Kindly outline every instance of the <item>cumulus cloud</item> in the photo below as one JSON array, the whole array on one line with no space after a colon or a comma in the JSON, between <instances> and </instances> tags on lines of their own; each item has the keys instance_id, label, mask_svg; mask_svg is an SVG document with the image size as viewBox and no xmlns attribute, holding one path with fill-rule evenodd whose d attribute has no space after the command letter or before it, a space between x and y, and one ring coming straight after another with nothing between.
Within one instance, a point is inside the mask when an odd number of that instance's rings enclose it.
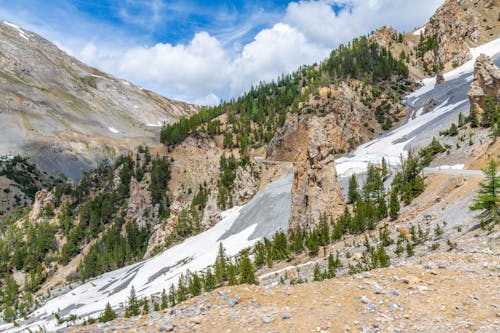
<instances>
[{"instance_id":1,"label":"cumulus cloud","mask_svg":"<svg viewBox=\"0 0 500 333\"><path fill-rule=\"evenodd\" d=\"M306 0L289 3L283 17L271 27L258 31L252 41L242 45L236 40L229 44L221 35L197 32L189 42L182 44L159 43L151 46L138 46L114 48L94 43L86 43L75 54L83 60L104 70L172 98L182 99L200 104L217 104L221 98L226 99L238 96L253 85L274 79L282 73L289 73L304 64L309 64L323 60L333 48L360 35L367 34L382 25L390 25L401 31L409 31L425 23L442 1L438 0L423 0L410 2L405 0ZM244 32L248 31L249 27L241 26Z\"/></svg>"}]
</instances>

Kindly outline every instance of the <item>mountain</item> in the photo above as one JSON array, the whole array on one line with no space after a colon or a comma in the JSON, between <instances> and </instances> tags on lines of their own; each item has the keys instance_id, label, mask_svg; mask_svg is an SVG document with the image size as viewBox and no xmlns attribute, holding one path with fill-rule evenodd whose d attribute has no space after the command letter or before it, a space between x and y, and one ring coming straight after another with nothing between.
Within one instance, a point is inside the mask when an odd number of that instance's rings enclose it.
<instances>
[{"instance_id":1,"label":"mountain","mask_svg":"<svg viewBox=\"0 0 500 333\"><path fill-rule=\"evenodd\" d=\"M201 110L163 127L158 135L163 145L139 148L100 165L76 183L55 181L36 193L32 207L1 218L0 244L3 316L5 322L0 328L16 332L28 329L103 331L114 329L125 331L220 331L219 319L234 330L253 327L260 329L295 326L305 330L333 328L331 311L350 312L340 321L354 330L404 330L411 322L424 331L434 324L442 330L489 330L496 311L488 306L496 296L487 290L494 282L495 239L499 236L498 221L481 221L470 208L483 181L481 169L499 158L498 130L500 39L496 32L498 6L487 1L446 1L423 28L402 35L387 26L333 50L327 59L253 88L235 100ZM278 307L276 295L283 292L297 295L289 308ZM451 300L452 289L469 284L472 295ZM323 300L320 295L333 286L342 289L339 309L333 293ZM414 303L429 294L432 300L448 296L438 310L433 303ZM425 65L421 53L428 45L433 60L437 67ZM121 318L108 324L94 322L112 319L114 310ZM434 321L418 324L430 312ZM483 272L469 272L482 265L489 268ZM487 279L488 283L475 283L473 279ZM265 286L233 285L258 283ZM457 49L451 57L441 57ZM495 202L491 195L482 198Z\"/></svg>"},{"instance_id":2,"label":"mountain","mask_svg":"<svg viewBox=\"0 0 500 333\"><path fill-rule=\"evenodd\" d=\"M97 166L97 162L106 158L113 158L140 145L157 145L159 130L164 123L170 123L198 111L197 106L171 100L90 67L70 56L45 39L8 22L0 22L0 92L3 97L0 103L0 155L18 155L27 156L44 171L54 176L58 176L62 173L76 182L80 180L84 171L88 171Z\"/></svg>"}]
</instances>

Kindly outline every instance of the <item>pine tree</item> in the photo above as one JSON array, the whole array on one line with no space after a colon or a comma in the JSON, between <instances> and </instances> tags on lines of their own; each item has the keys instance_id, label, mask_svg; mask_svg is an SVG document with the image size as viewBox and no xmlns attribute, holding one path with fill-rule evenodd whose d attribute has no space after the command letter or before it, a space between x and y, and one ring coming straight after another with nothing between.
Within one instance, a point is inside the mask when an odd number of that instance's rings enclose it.
<instances>
[{"instance_id":1,"label":"pine tree","mask_svg":"<svg viewBox=\"0 0 500 333\"><path fill-rule=\"evenodd\" d=\"M397 219L399 214L400 206L398 198L397 192L394 188L391 192L390 198L389 209L389 215L392 220L393 220Z\"/></svg>"},{"instance_id":2,"label":"pine tree","mask_svg":"<svg viewBox=\"0 0 500 333\"><path fill-rule=\"evenodd\" d=\"M237 278L236 266L234 264L230 263L229 263L227 267L228 283L229 286L235 285L238 283Z\"/></svg>"},{"instance_id":3,"label":"pine tree","mask_svg":"<svg viewBox=\"0 0 500 333\"><path fill-rule=\"evenodd\" d=\"M352 203L351 204L356 202L359 196L359 191L358 187L359 187L356 176L354 173L349 180L348 193L348 203Z\"/></svg>"},{"instance_id":4,"label":"pine tree","mask_svg":"<svg viewBox=\"0 0 500 333\"><path fill-rule=\"evenodd\" d=\"M128 300L128 302L127 306L125 310L125 317L130 317L139 315L140 311L139 309L140 305L137 299L134 286L132 286Z\"/></svg>"},{"instance_id":5,"label":"pine tree","mask_svg":"<svg viewBox=\"0 0 500 333\"><path fill-rule=\"evenodd\" d=\"M170 306L175 306L177 303L177 292L175 287L172 283L169 290L168 299Z\"/></svg>"},{"instance_id":6,"label":"pine tree","mask_svg":"<svg viewBox=\"0 0 500 333\"><path fill-rule=\"evenodd\" d=\"M212 272L211 268L209 267L206 272L204 276L204 290L208 292L208 291L212 291L215 287L216 283L216 280L214 275Z\"/></svg>"},{"instance_id":7,"label":"pine tree","mask_svg":"<svg viewBox=\"0 0 500 333\"><path fill-rule=\"evenodd\" d=\"M244 251L241 258L240 268L239 273L240 271L240 283L245 284L245 283L250 284L257 284L257 282L253 265L250 259L247 251Z\"/></svg>"},{"instance_id":8,"label":"pine tree","mask_svg":"<svg viewBox=\"0 0 500 333\"><path fill-rule=\"evenodd\" d=\"M192 296L196 296L202 293L202 282L200 278L196 273L192 273L190 276L189 287L189 292L191 295Z\"/></svg>"},{"instance_id":9,"label":"pine tree","mask_svg":"<svg viewBox=\"0 0 500 333\"><path fill-rule=\"evenodd\" d=\"M500 196L499 192L500 184L500 176L497 175L497 164L492 158L487 168L483 170L485 179L479 183L480 188L472 206L470 206L470 210L479 210L481 211L479 215L481 227L491 229L496 224L500 222Z\"/></svg>"},{"instance_id":10,"label":"pine tree","mask_svg":"<svg viewBox=\"0 0 500 333\"><path fill-rule=\"evenodd\" d=\"M224 248L222 242L220 242L218 252L215 263L215 275L217 283L220 284L227 280L227 259Z\"/></svg>"},{"instance_id":11,"label":"pine tree","mask_svg":"<svg viewBox=\"0 0 500 333\"><path fill-rule=\"evenodd\" d=\"M406 249L407 255L408 257L412 257L414 254L414 250L413 246L410 241L407 241Z\"/></svg>"},{"instance_id":12,"label":"pine tree","mask_svg":"<svg viewBox=\"0 0 500 333\"><path fill-rule=\"evenodd\" d=\"M382 157L381 164L382 168L381 172L382 178L384 181L387 179L388 173L388 166L385 157Z\"/></svg>"},{"instance_id":13,"label":"pine tree","mask_svg":"<svg viewBox=\"0 0 500 333\"><path fill-rule=\"evenodd\" d=\"M477 112L477 106L474 104L473 104L470 110L469 120L472 128L474 128L478 127L479 123Z\"/></svg>"},{"instance_id":14,"label":"pine tree","mask_svg":"<svg viewBox=\"0 0 500 333\"><path fill-rule=\"evenodd\" d=\"M143 302L143 307L142 314L145 315L149 313L149 305L147 299L144 299Z\"/></svg>"},{"instance_id":15,"label":"pine tree","mask_svg":"<svg viewBox=\"0 0 500 333\"><path fill-rule=\"evenodd\" d=\"M318 263L316 263L314 267L313 276L314 276L313 280L316 281L321 281L323 280L323 276L321 270L321 269Z\"/></svg>"},{"instance_id":16,"label":"pine tree","mask_svg":"<svg viewBox=\"0 0 500 333\"><path fill-rule=\"evenodd\" d=\"M378 247L377 251L377 255L379 267L386 267L390 266L390 258L388 254L387 254L383 245L381 243Z\"/></svg>"},{"instance_id":17,"label":"pine tree","mask_svg":"<svg viewBox=\"0 0 500 333\"><path fill-rule=\"evenodd\" d=\"M331 278L335 277L336 271L336 264L333 255L330 253L328 257L328 277Z\"/></svg>"},{"instance_id":18,"label":"pine tree","mask_svg":"<svg viewBox=\"0 0 500 333\"><path fill-rule=\"evenodd\" d=\"M163 310L167 308L168 306L168 302L167 295L165 289L163 289L161 296L161 309Z\"/></svg>"}]
</instances>

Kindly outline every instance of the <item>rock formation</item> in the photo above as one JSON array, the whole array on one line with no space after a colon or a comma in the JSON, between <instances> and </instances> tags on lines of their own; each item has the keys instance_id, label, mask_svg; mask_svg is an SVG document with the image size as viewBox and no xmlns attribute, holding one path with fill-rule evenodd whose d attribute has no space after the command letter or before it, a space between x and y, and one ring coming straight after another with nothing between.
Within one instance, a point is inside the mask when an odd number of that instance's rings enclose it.
<instances>
[{"instance_id":1,"label":"rock formation","mask_svg":"<svg viewBox=\"0 0 500 333\"><path fill-rule=\"evenodd\" d=\"M476 60L474 67L474 79L469 90L468 95L470 102L472 108L476 108L480 121L483 121L482 113L484 112L485 103L485 97L488 95L493 95L498 103L500 100L500 68L494 64L491 58L485 54L481 54Z\"/></svg>"},{"instance_id":2,"label":"rock formation","mask_svg":"<svg viewBox=\"0 0 500 333\"><path fill-rule=\"evenodd\" d=\"M268 157L278 160L293 161L295 170L292 191L292 209L289 228L293 229L299 226L306 229L310 228L319 222L320 216L324 214L328 216L336 217L342 212L344 204L343 196L338 183L334 161L335 146L342 138L337 126L331 123L331 119L314 115L307 115L300 118L296 115L288 118L283 132L279 133L281 144L272 148L268 153Z\"/></svg>"},{"instance_id":3,"label":"rock formation","mask_svg":"<svg viewBox=\"0 0 500 333\"><path fill-rule=\"evenodd\" d=\"M394 28L385 26L382 26L382 27L376 30L370 37L370 39L374 41L383 47L388 48L392 42L397 41L398 37L398 33L397 32Z\"/></svg>"},{"instance_id":4,"label":"rock formation","mask_svg":"<svg viewBox=\"0 0 500 333\"><path fill-rule=\"evenodd\" d=\"M431 36L436 37L439 44L437 50L430 50L425 53L423 57L424 63L430 68L435 64L440 64L444 65L449 64L456 66L461 65L472 57L465 39L469 39L474 42L478 40L479 36L479 31L475 16L467 11L462 10L459 2L455 0L447 0L443 5L439 7L426 25L424 36Z\"/></svg>"}]
</instances>

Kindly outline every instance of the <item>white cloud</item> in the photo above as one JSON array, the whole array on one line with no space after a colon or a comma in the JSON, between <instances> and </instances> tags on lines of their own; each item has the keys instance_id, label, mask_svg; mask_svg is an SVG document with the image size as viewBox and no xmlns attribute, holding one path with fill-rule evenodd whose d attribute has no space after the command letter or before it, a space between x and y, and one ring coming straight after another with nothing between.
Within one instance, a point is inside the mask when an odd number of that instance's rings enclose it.
<instances>
[{"instance_id":1,"label":"white cloud","mask_svg":"<svg viewBox=\"0 0 500 333\"><path fill-rule=\"evenodd\" d=\"M383 25L390 25L401 31L409 31L424 24L443 0L421 0L417 1L397 0L309 0L289 3L285 13L272 27L258 31L250 43L240 44L235 35L246 35L251 29L253 21L259 22L266 13L249 13L247 20L236 27L232 25L213 34L198 32L185 44L160 43L142 47L136 39L127 37L114 27L106 34L97 35L87 23L81 21L83 34L79 37L45 27L40 28L58 41L58 46L91 65L171 98L179 99L201 104L213 104L218 102L220 97L228 99L239 95L253 85L276 78L282 73L289 73L304 64L309 64L323 60L336 46L360 35L366 34ZM126 0L127 10L121 12L123 19L133 20L147 16L153 25L161 21L162 9L158 1L151 2L144 15L132 15L134 8L144 2L133 0ZM346 8L336 14L331 6ZM28 28L36 28L36 24L27 24ZM24 18L24 22L29 22L28 18ZM4 14L0 8L0 16Z\"/></svg>"},{"instance_id":2,"label":"white cloud","mask_svg":"<svg viewBox=\"0 0 500 333\"><path fill-rule=\"evenodd\" d=\"M248 89L251 85L263 81L268 81L274 79L282 73L288 73L297 69L299 65L312 63L327 56L329 49L310 43L302 32L284 23L279 23L274 25L271 29L265 29L259 32L251 43L245 45L239 57L234 61L233 74L231 81L231 89L232 95L237 95Z\"/></svg>"},{"instance_id":3,"label":"white cloud","mask_svg":"<svg viewBox=\"0 0 500 333\"><path fill-rule=\"evenodd\" d=\"M207 95L222 88L226 84L230 74L230 68L229 57L217 39L204 32L196 34L188 45L175 45L159 43L151 47L135 47L125 51L120 60L116 65L115 72L124 77L133 81L145 82L152 81L157 86L164 86L167 91L173 91L197 98Z\"/></svg>"}]
</instances>

